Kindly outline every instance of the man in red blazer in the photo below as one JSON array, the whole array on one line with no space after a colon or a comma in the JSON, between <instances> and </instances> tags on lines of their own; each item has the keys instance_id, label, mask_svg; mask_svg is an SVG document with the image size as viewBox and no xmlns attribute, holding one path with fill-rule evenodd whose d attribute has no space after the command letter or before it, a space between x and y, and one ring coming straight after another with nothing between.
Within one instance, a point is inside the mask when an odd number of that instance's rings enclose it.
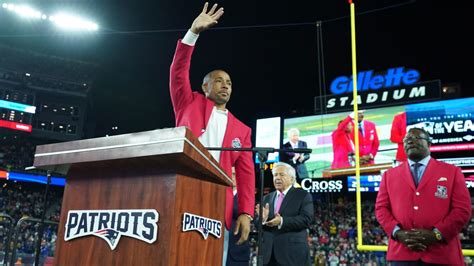
<instances>
[{"instance_id":1,"label":"man in red blazer","mask_svg":"<svg viewBox=\"0 0 474 266\"><path fill-rule=\"evenodd\" d=\"M351 164L348 159L350 154L354 154L354 145L351 138L351 135L353 128L352 118L348 115L345 119L339 122L337 129L332 132L333 157L333 161L330 167L334 169L336 168L351 167Z\"/></svg>"},{"instance_id":2,"label":"man in red blazer","mask_svg":"<svg viewBox=\"0 0 474 266\"><path fill-rule=\"evenodd\" d=\"M191 58L196 40L201 32L216 24L224 12L222 7L217 10L217 3L208 11L208 4L206 3L201 13L195 20L183 39L178 42L170 72L170 92L176 120L176 126L186 126L194 133L205 146L232 148L251 147L251 129L236 118L226 109L226 105L230 98L232 90L232 84L229 74L222 70L215 70L207 74L204 78L202 88L205 95L192 91L189 76ZM248 238L253 213L255 192L254 165L251 152L239 152L224 151L220 152L210 152L230 177L232 173L232 165L236 169L238 200L238 217L236 221L236 228L234 234L240 231L241 235L238 244L245 242ZM225 219L226 229L230 228L232 222L233 196L232 187L227 188Z\"/></svg>"},{"instance_id":3,"label":"man in red blazer","mask_svg":"<svg viewBox=\"0 0 474 266\"><path fill-rule=\"evenodd\" d=\"M378 151L379 145L380 144L377 132L376 125L370 121L364 120L364 112L359 110L358 115L358 123L354 126L354 130L359 129L359 150L360 160L361 164L374 164L374 159ZM352 134L352 139L355 144L355 140L354 138L355 134Z\"/></svg>"},{"instance_id":4,"label":"man in red blazer","mask_svg":"<svg viewBox=\"0 0 474 266\"><path fill-rule=\"evenodd\" d=\"M408 158L408 162L391 169L384 173L376 201L375 212L378 221L390 237L388 246L387 259L393 265L426 265L430 264L445 265L464 265L459 234L471 217L471 199L465 183L463 175L458 167L430 158L430 143L429 134L421 128L411 128L404 139L404 148Z\"/></svg>"},{"instance_id":5,"label":"man in red blazer","mask_svg":"<svg viewBox=\"0 0 474 266\"><path fill-rule=\"evenodd\" d=\"M403 145L403 138L405 137L406 133L406 112L402 112L395 115L393 120L392 123L390 139L392 143L397 143L398 145L396 156L396 160L400 162L405 162L407 161L407 157L404 150Z\"/></svg>"}]
</instances>

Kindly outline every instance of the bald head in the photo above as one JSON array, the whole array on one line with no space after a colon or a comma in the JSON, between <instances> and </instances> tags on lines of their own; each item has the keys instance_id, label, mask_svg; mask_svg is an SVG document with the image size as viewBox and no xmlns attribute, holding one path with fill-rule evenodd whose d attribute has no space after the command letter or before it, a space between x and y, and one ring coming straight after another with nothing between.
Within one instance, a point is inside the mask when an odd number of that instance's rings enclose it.
<instances>
[{"instance_id":1,"label":"bald head","mask_svg":"<svg viewBox=\"0 0 474 266\"><path fill-rule=\"evenodd\" d=\"M219 109L225 109L226 104L229 100L231 95L232 89L232 83L229 74L223 70L213 70L206 75L203 80L202 88L204 93L207 98L214 102L216 107Z\"/></svg>"}]
</instances>

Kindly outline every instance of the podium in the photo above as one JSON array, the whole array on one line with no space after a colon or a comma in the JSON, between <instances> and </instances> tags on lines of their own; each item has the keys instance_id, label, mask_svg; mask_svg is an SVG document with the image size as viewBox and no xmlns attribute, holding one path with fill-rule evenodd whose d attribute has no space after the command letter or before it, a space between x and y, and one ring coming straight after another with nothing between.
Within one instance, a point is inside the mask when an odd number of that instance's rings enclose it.
<instances>
[{"instance_id":1,"label":"podium","mask_svg":"<svg viewBox=\"0 0 474 266\"><path fill-rule=\"evenodd\" d=\"M360 174L380 174L381 171L392 168L394 164L390 163L379 163L381 164L365 165L360 166ZM355 175L356 169L355 171L355 167L346 167L348 168L327 169L323 171L323 177L325 178L329 178L341 176L346 176Z\"/></svg>"},{"instance_id":2,"label":"podium","mask_svg":"<svg viewBox=\"0 0 474 266\"><path fill-rule=\"evenodd\" d=\"M231 180L191 132L184 127L174 128L38 146L35 154L34 167L67 173L67 178L61 212L54 265L220 265L222 261L225 222L224 213L227 186L231 186ZM136 226L138 220L143 222L145 218L117 214L107 216L112 218L106 221L102 215L103 211L121 212L121 210L145 210L155 210L158 214L156 225L156 239L152 244L121 234L113 250L106 240L115 237L128 226L129 232L146 235L152 232L150 228ZM205 240L202 233L197 231L183 231L183 216L186 212L221 222L221 238L210 235ZM81 234L90 231L89 235L65 241L65 234L69 235L74 222ZM119 227L105 230L115 232L97 237L98 233L105 234L103 230L95 230L98 226L109 227L115 223ZM70 216L68 221L68 213L87 211L89 216Z\"/></svg>"}]
</instances>

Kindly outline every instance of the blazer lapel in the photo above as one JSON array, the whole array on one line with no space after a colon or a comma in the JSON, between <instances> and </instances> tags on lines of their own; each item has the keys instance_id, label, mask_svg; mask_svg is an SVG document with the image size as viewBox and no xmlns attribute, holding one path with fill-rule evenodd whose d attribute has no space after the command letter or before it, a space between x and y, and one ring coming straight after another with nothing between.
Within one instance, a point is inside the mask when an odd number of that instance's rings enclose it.
<instances>
[{"instance_id":1,"label":"blazer lapel","mask_svg":"<svg viewBox=\"0 0 474 266\"><path fill-rule=\"evenodd\" d=\"M205 124L203 130L207 130L207 126L214 107L214 103L211 100L207 99L206 99L205 116L205 121L204 119ZM200 135L202 135L204 131L202 131Z\"/></svg>"},{"instance_id":2,"label":"blazer lapel","mask_svg":"<svg viewBox=\"0 0 474 266\"><path fill-rule=\"evenodd\" d=\"M269 216L267 220L271 220L275 216L274 211L275 197L276 199L277 193L275 190L273 193L272 191L270 195L269 196Z\"/></svg>"},{"instance_id":3,"label":"blazer lapel","mask_svg":"<svg viewBox=\"0 0 474 266\"><path fill-rule=\"evenodd\" d=\"M410 170L410 166L408 162L404 162L401 167L403 168L401 169L402 175L402 179L409 185L411 189L415 191L416 189L411 171Z\"/></svg>"},{"instance_id":4,"label":"blazer lapel","mask_svg":"<svg viewBox=\"0 0 474 266\"><path fill-rule=\"evenodd\" d=\"M233 130L232 126L235 124L234 121L235 117L232 115L230 111L228 111L227 116L227 124L225 134L223 140L222 147L225 148L233 148L231 144L230 146L227 144L232 143L231 137L232 139L233 134ZM226 152L224 151L220 153L222 154L221 155Z\"/></svg>"}]
</instances>

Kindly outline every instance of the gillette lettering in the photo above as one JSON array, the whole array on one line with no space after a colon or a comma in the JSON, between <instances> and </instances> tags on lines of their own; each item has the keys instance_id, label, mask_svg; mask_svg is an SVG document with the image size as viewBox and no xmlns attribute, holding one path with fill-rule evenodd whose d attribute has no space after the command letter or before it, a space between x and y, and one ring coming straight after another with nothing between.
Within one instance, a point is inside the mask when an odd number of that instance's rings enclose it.
<instances>
[{"instance_id":1,"label":"gillette lettering","mask_svg":"<svg viewBox=\"0 0 474 266\"><path fill-rule=\"evenodd\" d=\"M386 74L382 75L374 75L372 70L367 71L363 72L359 72L357 76L357 90L359 91L378 90L382 88L386 88L397 87L403 84L406 85L414 84L416 82L420 79L420 73L416 70L407 70L406 72L404 67L398 67L396 68L391 68L387 70ZM353 77L341 76L334 79L331 85L330 89L333 94L341 94L348 93L352 91L353 83Z\"/></svg>"}]
</instances>

